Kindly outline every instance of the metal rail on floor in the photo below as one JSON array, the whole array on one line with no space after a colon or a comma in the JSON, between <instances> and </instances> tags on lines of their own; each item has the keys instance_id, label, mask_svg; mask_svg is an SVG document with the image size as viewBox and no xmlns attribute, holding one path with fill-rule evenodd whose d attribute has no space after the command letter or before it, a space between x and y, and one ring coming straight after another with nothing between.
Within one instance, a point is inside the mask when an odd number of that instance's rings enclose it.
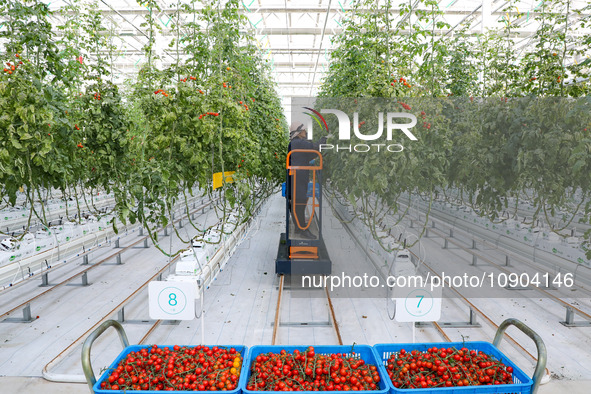
<instances>
[{"instance_id":1,"label":"metal rail on floor","mask_svg":"<svg viewBox=\"0 0 591 394\"><path fill-rule=\"evenodd\" d=\"M281 321L280 317L281 313L281 304L283 296L284 286L284 276L282 273L279 277L278 295L273 326L272 345L277 345L278 332ZM325 287L325 293L327 301L328 312L332 322L331 326L332 326L335 332L336 338L339 345L343 344L342 338L336 315L329 292L327 287ZM308 323L301 325L304 326L313 327L317 325ZM329 322L325 325L330 325L330 320Z\"/></svg>"},{"instance_id":2,"label":"metal rail on floor","mask_svg":"<svg viewBox=\"0 0 591 394\"><path fill-rule=\"evenodd\" d=\"M276 345L277 334L280 318L280 310L283 291L284 279L284 275L280 275L280 279L279 286L277 303L275 313L274 324L273 328L272 341L272 345Z\"/></svg>"},{"instance_id":3,"label":"metal rail on floor","mask_svg":"<svg viewBox=\"0 0 591 394\"><path fill-rule=\"evenodd\" d=\"M453 240L454 237L453 228L450 228L450 234L447 235L435 229L435 219L432 219L432 226L427 229L427 235L431 232L444 240L443 248L447 249L450 243L472 256L472 265L476 267L478 259L488 263L494 266L501 271L508 273L514 273L504 268L510 266L510 257L522 263L538 272L542 272L539 267L534 265L527 261L524 257L516 255L508 250L502 250L505 255L505 265L500 265L485 257L475 252L477 242L470 234L466 234L472 242L471 248L469 248ZM538 291L553 301L565 307L566 316L564 321L558 321L566 327L591 327L591 314L588 313L574 306L543 289L539 287L529 284L523 289L529 289ZM573 282L573 285L584 291L589 292L586 288ZM587 320L583 322L574 320L576 315L578 315ZM481 242L485 245L490 243L483 237ZM449 226L440 218L436 218L437 221ZM467 232L467 230L457 227L458 231ZM440 213L450 216L446 212ZM490 245L498 248L499 245ZM460 221L463 219L453 218Z\"/></svg>"},{"instance_id":4,"label":"metal rail on floor","mask_svg":"<svg viewBox=\"0 0 591 394\"><path fill-rule=\"evenodd\" d=\"M433 221L436 220L446 226L451 226L449 238L454 238L453 229L466 233L467 237L471 238L474 243L476 241L470 232L468 226L474 226L471 222L454 216L446 212L438 210L431 214L431 217L438 215ZM510 257L534 269L539 270L541 266L536 266L530 263L525 256L515 253L520 250L514 246L503 243L503 252L506 256L506 265L510 266ZM583 266L561 256L553 255L553 258L559 259L566 264L577 264L573 274L573 280L576 281L578 270L581 266L591 271L590 267ZM488 241L480 232L479 237L484 246L488 244L492 247L499 249L499 239L494 243ZM552 264L548 259L538 257L538 260L544 265L548 267ZM586 286L574 284L578 288L591 294L591 291ZM452 226L441 217L445 215L454 221ZM525 247L532 247L535 251L535 247L529 246L518 241L514 240ZM559 271L565 265L555 265L554 268L558 267ZM503 237L509 239L509 237L495 233L499 238ZM447 237L444 237L444 248L446 248L447 242ZM457 221L464 222L461 228ZM548 254L550 253L541 249L540 252ZM434 224L431 229L435 228ZM534 263L536 262L534 256Z\"/></svg>"},{"instance_id":5,"label":"metal rail on floor","mask_svg":"<svg viewBox=\"0 0 591 394\"><path fill-rule=\"evenodd\" d=\"M80 375L56 374L49 371L52 366L60 361L68 355L70 350L76 346L88 335L101 324L109 320L109 317L116 313L130 301L152 281L158 277L162 273L180 257L177 256L164 266L127 297L120 303L111 310L100 320L70 344L48 363L44 367L42 371L42 375L46 380L62 382L81 383L85 383L86 379L84 376Z\"/></svg>"}]
</instances>

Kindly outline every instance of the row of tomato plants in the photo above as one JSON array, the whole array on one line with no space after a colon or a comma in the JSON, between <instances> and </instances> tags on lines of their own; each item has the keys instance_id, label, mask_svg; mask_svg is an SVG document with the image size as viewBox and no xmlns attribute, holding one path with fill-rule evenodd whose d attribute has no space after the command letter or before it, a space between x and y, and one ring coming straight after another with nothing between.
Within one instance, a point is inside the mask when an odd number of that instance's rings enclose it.
<instances>
[{"instance_id":1,"label":"row of tomato plants","mask_svg":"<svg viewBox=\"0 0 591 394\"><path fill-rule=\"evenodd\" d=\"M194 18L181 18L180 9L171 15L172 29L177 32L167 54L174 59L167 67L157 66L160 54L154 49L158 28L155 18L160 6L154 1L143 4L149 11L144 27L149 35L144 51L145 61L123 91L114 81L115 36L93 3L73 1L59 11L65 22L57 27L50 20L52 13L43 2L32 0L27 2L7 1L0 6L2 13L7 16L6 28L0 31L3 44L0 55L8 70L0 73L0 128L5 131L0 136L0 180L2 200L14 206L19 189L23 190L30 206L42 200L43 190L58 189L66 197L80 198L89 189L115 194L115 213L121 222L140 222L150 230L170 223L172 206L197 187L221 197L224 212L239 203L248 215L253 206L272 191L281 179L286 142L286 124L268 65L261 59L252 40L238 29L244 23L236 1L214 3L196 11L194 1L181 11L194 13ZM213 173L232 171L234 183L225 183L220 190L212 191ZM44 212L31 209L30 218L46 224ZM194 26L208 25L207 33Z\"/></svg>"},{"instance_id":2,"label":"row of tomato plants","mask_svg":"<svg viewBox=\"0 0 591 394\"><path fill-rule=\"evenodd\" d=\"M405 208L410 194L431 202L436 194L443 195L457 189L465 202L493 220L502 220L498 215L507 208L511 197L522 198L526 193L535 206L533 221L557 222L554 213L573 202L576 207L562 223L580 220L589 223L591 219L590 184L588 174L591 169L591 126L589 92L589 52L591 41L581 33L590 26L589 5L577 11L570 0L547 1L532 15L538 27L523 50L515 50L514 28L524 17L512 3L507 4L500 26L475 34L470 17L457 26L446 25L436 1L425 0L412 4L400 4L396 13L394 1L379 4L369 1L356 2L356 12L343 22L344 31L336 38L327 75L322 84L317 107L340 109L348 114L359 113L358 128L361 134L372 135L379 128L377 112L406 112L416 115L417 123L411 130L418 140L412 142L396 129L391 142L383 136L372 143L400 143L405 149L397 153L371 151L354 153L329 151L325 158L326 177L339 195L348 197L352 205L364 206L373 213L361 217L372 229L377 227L379 212L409 215L410 211ZM326 118L330 131L340 129L336 117L327 114ZM353 136L345 144L369 144L366 140ZM334 134L327 143L344 145ZM591 241L591 231L584 236L587 243ZM447 29L452 29L453 35L441 35Z\"/></svg>"}]
</instances>

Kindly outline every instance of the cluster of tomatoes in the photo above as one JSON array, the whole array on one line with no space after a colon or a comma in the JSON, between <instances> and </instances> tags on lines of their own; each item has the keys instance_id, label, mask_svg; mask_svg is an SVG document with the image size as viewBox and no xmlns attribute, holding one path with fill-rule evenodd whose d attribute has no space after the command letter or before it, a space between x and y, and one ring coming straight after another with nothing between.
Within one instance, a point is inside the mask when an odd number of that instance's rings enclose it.
<instances>
[{"instance_id":1,"label":"cluster of tomatoes","mask_svg":"<svg viewBox=\"0 0 591 394\"><path fill-rule=\"evenodd\" d=\"M95 100L99 100L100 102L101 98L101 94L97 92L98 93L94 93L94 96L93 96Z\"/></svg>"},{"instance_id":2,"label":"cluster of tomatoes","mask_svg":"<svg viewBox=\"0 0 591 394\"><path fill-rule=\"evenodd\" d=\"M398 104L400 104L404 109L408 111L412 109L411 106L403 102L399 101L398 100Z\"/></svg>"},{"instance_id":3,"label":"cluster of tomatoes","mask_svg":"<svg viewBox=\"0 0 591 394\"><path fill-rule=\"evenodd\" d=\"M425 111L421 111L421 117L423 121L423 127L427 129L430 129L431 127L431 123L426 122L426 115Z\"/></svg>"},{"instance_id":4,"label":"cluster of tomatoes","mask_svg":"<svg viewBox=\"0 0 591 394\"><path fill-rule=\"evenodd\" d=\"M404 349L391 355L387 362L386 369L395 388L402 389L490 385L513 384L513 368L505 365L491 356L475 350L450 348L441 348L433 347L424 352L416 350L407 353Z\"/></svg>"},{"instance_id":5,"label":"cluster of tomatoes","mask_svg":"<svg viewBox=\"0 0 591 394\"><path fill-rule=\"evenodd\" d=\"M204 117L210 115L208 116L212 116L216 117L220 115L219 114L218 112L208 112L203 114L202 113L199 117L199 121L200 120Z\"/></svg>"},{"instance_id":6,"label":"cluster of tomatoes","mask_svg":"<svg viewBox=\"0 0 591 394\"><path fill-rule=\"evenodd\" d=\"M405 78L401 77L399 80L395 79L391 82L391 86L393 86L397 83L403 84L403 86L405 86L409 88L413 86L409 84ZM393 74L392 75L393 77Z\"/></svg>"},{"instance_id":7,"label":"cluster of tomatoes","mask_svg":"<svg viewBox=\"0 0 591 394\"><path fill-rule=\"evenodd\" d=\"M365 364L362 359L342 354L316 355L313 346L302 352L296 350L292 353L282 350L278 353L269 353L258 355L252 364L247 389L255 391L338 391L361 390L377 390L380 379L377 366Z\"/></svg>"},{"instance_id":8,"label":"cluster of tomatoes","mask_svg":"<svg viewBox=\"0 0 591 394\"><path fill-rule=\"evenodd\" d=\"M172 348L164 347L163 349L154 344L151 348L145 348L137 352L131 352L120 362L118 366L105 381L101 383L101 389L110 390L121 390L125 391L134 390L175 391L225 391L237 389L242 361L241 353L232 348L199 346L195 347L181 347L176 345Z\"/></svg>"},{"instance_id":9,"label":"cluster of tomatoes","mask_svg":"<svg viewBox=\"0 0 591 394\"><path fill-rule=\"evenodd\" d=\"M161 93L163 96L168 97L169 94L163 89L159 89L155 91L154 94L157 95Z\"/></svg>"},{"instance_id":10,"label":"cluster of tomatoes","mask_svg":"<svg viewBox=\"0 0 591 394\"><path fill-rule=\"evenodd\" d=\"M12 64L9 62L6 63L7 67L4 68L3 71L4 72L10 75L11 74L18 69L19 65L21 65L24 63L21 61L17 62L19 63L13 64ZM17 59L21 57L20 56L18 53L14 55Z\"/></svg>"},{"instance_id":11,"label":"cluster of tomatoes","mask_svg":"<svg viewBox=\"0 0 591 394\"><path fill-rule=\"evenodd\" d=\"M187 79L194 80L196 80L196 77L192 76L191 76L184 78L179 81L183 82L187 82Z\"/></svg>"},{"instance_id":12,"label":"cluster of tomatoes","mask_svg":"<svg viewBox=\"0 0 591 394\"><path fill-rule=\"evenodd\" d=\"M244 106L245 110L248 111L249 109L248 105L244 103L242 102L244 101L239 101L238 103L243 106ZM254 99L253 100L254 102Z\"/></svg>"}]
</instances>

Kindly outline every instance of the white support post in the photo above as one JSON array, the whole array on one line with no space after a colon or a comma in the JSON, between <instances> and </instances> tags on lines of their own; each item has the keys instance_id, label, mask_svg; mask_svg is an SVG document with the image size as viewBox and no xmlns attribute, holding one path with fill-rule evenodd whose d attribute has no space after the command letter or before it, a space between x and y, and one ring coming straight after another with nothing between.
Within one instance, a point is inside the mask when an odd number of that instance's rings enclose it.
<instances>
[{"instance_id":1,"label":"white support post","mask_svg":"<svg viewBox=\"0 0 591 394\"><path fill-rule=\"evenodd\" d=\"M481 18L481 31L484 33L486 29L490 28L491 27L492 17L492 1L490 0L482 0L482 4L481 11L482 9Z\"/></svg>"}]
</instances>

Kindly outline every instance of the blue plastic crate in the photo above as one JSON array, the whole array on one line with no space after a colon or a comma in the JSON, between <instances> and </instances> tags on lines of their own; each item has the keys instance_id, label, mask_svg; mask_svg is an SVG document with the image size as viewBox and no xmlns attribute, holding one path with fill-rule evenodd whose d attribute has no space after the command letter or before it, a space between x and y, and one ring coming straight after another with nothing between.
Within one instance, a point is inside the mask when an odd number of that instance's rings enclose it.
<instances>
[{"instance_id":1,"label":"blue plastic crate","mask_svg":"<svg viewBox=\"0 0 591 394\"><path fill-rule=\"evenodd\" d=\"M351 355L351 350L353 350L356 356L361 359L367 364L377 365L380 378L377 390L366 390L356 391L356 393L367 394L384 394L388 393L389 389L387 382L389 378L384 369L380 367L379 359L376 359L375 353L371 347L367 345L354 345L354 347L348 345L334 346L328 346L321 345L317 346L313 346L316 354L327 354L340 353L346 355ZM278 353L282 350L289 352L298 351L305 352L309 346L253 346L248 351L243 363L243 368L240 381L242 385L240 387L244 393L253 394L278 394L284 392L278 391L254 391L246 389L250 376L250 368L252 363L258 355L271 352ZM332 391L335 393L342 393L345 391ZM248 370L244 369L247 366Z\"/></svg>"},{"instance_id":2,"label":"blue plastic crate","mask_svg":"<svg viewBox=\"0 0 591 394\"><path fill-rule=\"evenodd\" d=\"M282 186L282 192L281 196L284 197L286 197L286 189L287 185L286 182L283 182L281 186Z\"/></svg>"},{"instance_id":3,"label":"blue plastic crate","mask_svg":"<svg viewBox=\"0 0 591 394\"><path fill-rule=\"evenodd\" d=\"M139 351L146 348L151 348L151 345L132 345L125 348L118 356L115 360L102 374L93 386L94 394L113 394L136 393L140 394L159 393L163 391L147 390L108 390L100 388L101 383L107 380L113 370L116 369L120 361L124 359L129 353ZM247 347L240 345L205 345L211 347L215 346L225 348L233 348L243 356L243 362L241 368L241 372L238 383L237 388L233 390L223 392L229 394L241 394L241 386L246 386L244 381L247 375L246 362ZM211 394L213 391L197 391L193 390L189 391L183 390L178 390L173 393L194 393ZM158 345L159 348L168 347L172 349L174 345ZM196 346L186 346L184 347L192 348Z\"/></svg>"},{"instance_id":4,"label":"blue plastic crate","mask_svg":"<svg viewBox=\"0 0 591 394\"><path fill-rule=\"evenodd\" d=\"M506 356L497 348L490 343L475 341L473 342L454 342L390 344L377 344L372 347L376 356L380 361L380 367L385 375L391 393L399 393L436 394L440 393L451 394L509 393L520 394L530 394L533 384L533 380L520 369ZM471 350L481 351L496 358L504 363L504 364L513 368L513 376L514 384L502 385L469 386L459 387L445 387L418 389L399 389L395 388L391 380L387 374L386 365L389 358L393 353L397 353L403 348L408 352L413 350L417 350L423 352L432 347L445 348L455 347L457 349L464 347Z\"/></svg>"}]
</instances>

